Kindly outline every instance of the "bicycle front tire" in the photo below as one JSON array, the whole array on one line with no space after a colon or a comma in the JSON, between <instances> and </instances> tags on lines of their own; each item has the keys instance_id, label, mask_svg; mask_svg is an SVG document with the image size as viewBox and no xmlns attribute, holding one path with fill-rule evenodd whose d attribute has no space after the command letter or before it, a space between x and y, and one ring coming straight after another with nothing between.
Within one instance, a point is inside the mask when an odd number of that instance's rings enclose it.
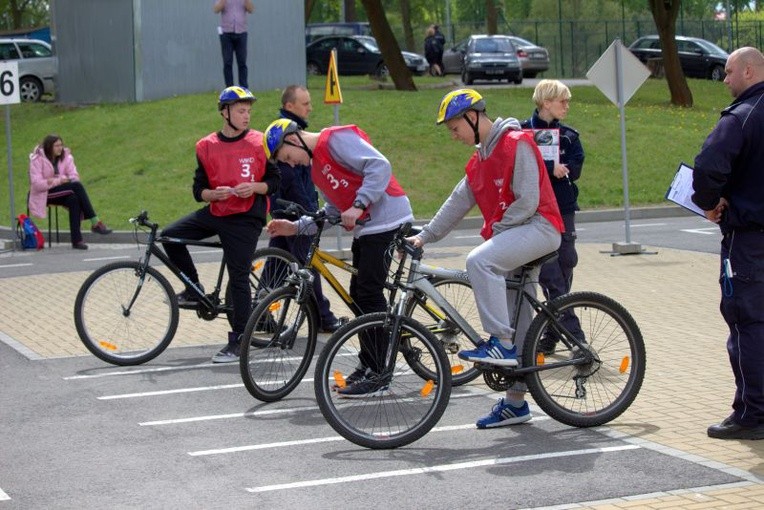
<instances>
[{"instance_id":1,"label":"bicycle front tire","mask_svg":"<svg viewBox=\"0 0 764 510\"><path fill-rule=\"evenodd\" d=\"M555 319L541 312L529 326L523 350L523 367L544 365L581 356L578 346L559 339L559 333L555 333L555 322L562 324L568 332L584 342L584 347L593 354L593 360L589 363L542 370L525 375L525 381L532 396L541 409L552 418L569 426L590 427L602 425L621 415L631 404L639 393L646 369L646 357L643 337L634 319L623 306L607 296L592 292L576 292L555 298L547 305L553 312ZM546 355L539 353L542 339L553 339L558 336L554 354Z\"/></svg>"},{"instance_id":2,"label":"bicycle front tire","mask_svg":"<svg viewBox=\"0 0 764 510\"><path fill-rule=\"evenodd\" d=\"M293 391L301 381L308 369L316 346L318 331L318 314L310 298L298 304L295 287L285 287L273 291L261 300L250 316L241 340L240 371L245 386L252 396L262 401L271 402L281 399Z\"/></svg>"},{"instance_id":3,"label":"bicycle front tire","mask_svg":"<svg viewBox=\"0 0 764 510\"><path fill-rule=\"evenodd\" d=\"M394 370L385 383L386 389L382 389L375 397L370 395L345 398L336 390L346 385L345 378L358 368L361 340L363 334L392 340L392 320L385 312L361 316L344 325L333 334L321 352L316 365L314 386L317 401L323 415L335 431L357 445L374 449L387 449L400 447L420 439L438 422L447 407L451 390L451 375L450 366L439 340L420 323L408 317L401 317L400 329L396 334L406 334L409 338L407 355L400 349L395 354ZM410 369L410 357L415 355L427 359L424 363L431 368L434 378L425 381Z\"/></svg>"},{"instance_id":4,"label":"bicycle front tire","mask_svg":"<svg viewBox=\"0 0 764 510\"><path fill-rule=\"evenodd\" d=\"M92 273L81 286L76 298L74 308L74 321L80 339L90 352L102 360L115 365L125 366L142 364L156 357L166 349L175 335L179 320L177 300L172 287L165 277L152 267L148 267L142 283L139 278L143 265L134 261L120 261L103 266ZM126 310L137 291L135 302Z\"/></svg>"}]
</instances>

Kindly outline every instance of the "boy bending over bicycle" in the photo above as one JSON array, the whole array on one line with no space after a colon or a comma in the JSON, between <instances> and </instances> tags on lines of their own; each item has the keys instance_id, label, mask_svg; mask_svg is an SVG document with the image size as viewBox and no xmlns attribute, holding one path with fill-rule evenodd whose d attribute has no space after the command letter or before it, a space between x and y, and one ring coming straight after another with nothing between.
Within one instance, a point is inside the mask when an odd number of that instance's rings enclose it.
<instances>
[{"instance_id":1,"label":"boy bending over bicycle","mask_svg":"<svg viewBox=\"0 0 764 510\"><path fill-rule=\"evenodd\" d=\"M249 129L251 106L256 99L248 89L236 86L224 89L219 96L218 109L224 120L222 129L199 140L196 145L197 166L192 187L194 198L199 202L209 202L206 206L178 220L164 229L162 236L199 240L218 235L221 241L230 280L234 313L232 331L228 333L228 344L211 359L215 363L237 362L239 358L240 340L251 311L251 299L249 279L250 266L259 236L265 223L268 206L266 194L274 192L280 183L279 171L274 165L268 164L262 148L262 133ZM186 245L169 243L163 245L170 260L201 290L198 274ZM193 291L187 289L178 295L179 305L191 305L199 299Z\"/></svg>"},{"instance_id":2,"label":"boy bending over bicycle","mask_svg":"<svg viewBox=\"0 0 764 510\"><path fill-rule=\"evenodd\" d=\"M436 124L445 124L454 140L478 147L466 166L466 175L457 185L434 217L412 241L417 247L444 238L476 204L485 219L480 235L486 240L467 255L466 265L483 328L491 337L475 350L467 350L457 353L461 359L500 366L518 366L517 354L533 312L529 304L525 302L518 325L509 324L514 300L506 292L505 278L520 270L521 266L559 248L564 227L543 159L532 137L520 129L520 123L514 118L491 120L486 114L485 100L473 89L460 89L446 94L441 102ZM525 384L515 383L486 416L479 419L476 424L479 429L504 426L531 420L531 415L525 397Z\"/></svg>"},{"instance_id":3,"label":"boy bending over bicycle","mask_svg":"<svg viewBox=\"0 0 764 510\"><path fill-rule=\"evenodd\" d=\"M407 196L393 175L391 165L385 156L372 146L367 135L355 125L330 127L318 132L303 131L293 120L279 119L270 124L264 134L263 144L268 158L291 165L311 165L311 179L326 199L325 210L328 216L341 216L343 228L353 231L352 264L358 271L350 280L350 296L364 314L387 310L383 284L387 278L390 261L385 255L399 226L403 223L413 220L413 213ZM346 378L347 386L337 391L344 397L357 398L387 390L378 375L383 367L386 342L368 338L362 344L358 369ZM296 221L275 219L268 223L267 231L272 236L304 234L309 235L315 231L314 221L306 216ZM356 224L359 219L368 221Z\"/></svg>"}]
</instances>

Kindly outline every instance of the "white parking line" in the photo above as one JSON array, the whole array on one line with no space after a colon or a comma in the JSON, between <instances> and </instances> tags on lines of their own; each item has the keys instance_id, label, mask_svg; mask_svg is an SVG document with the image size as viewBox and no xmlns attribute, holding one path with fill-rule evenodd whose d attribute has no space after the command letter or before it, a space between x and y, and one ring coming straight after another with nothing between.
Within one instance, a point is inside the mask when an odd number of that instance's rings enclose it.
<instances>
[{"instance_id":1,"label":"white parking line","mask_svg":"<svg viewBox=\"0 0 764 510\"><path fill-rule=\"evenodd\" d=\"M243 418L263 416L268 416L293 413L305 411L314 411L320 408L317 406L308 406L258 411L253 411L241 413L237 413L214 415L208 415L193 417L150 421L146 422L139 422L138 426L156 426L173 425L198 422L225 419ZM470 397L483 396L482 394L472 393L459 395L451 395L451 400ZM360 401L358 405L364 405Z\"/></svg>"},{"instance_id":2,"label":"white parking line","mask_svg":"<svg viewBox=\"0 0 764 510\"><path fill-rule=\"evenodd\" d=\"M1 489L0 490L0 501L8 501L12 499Z\"/></svg>"},{"instance_id":3,"label":"white parking line","mask_svg":"<svg viewBox=\"0 0 764 510\"><path fill-rule=\"evenodd\" d=\"M83 262L93 262L97 261L116 260L132 258L129 256L112 256L110 257L103 257L89 258L83 259Z\"/></svg>"},{"instance_id":4,"label":"white parking line","mask_svg":"<svg viewBox=\"0 0 764 510\"><path fill-rule=\"evenodd\" d=\"M70 376L63 377L64 380L74 380L100 378L106 377L132 375L161 372L199 369L206 368L222 368L228 366L227 364L223 364L203 363L205 364L173 367L157 367L144 369L116 371L97 374L93 374Z\"/></svg>"},{"instance_id":5,"label":"white parking line","mask_svg":"<svg viewBox=\"0 0 764 510\"><path fill-rule=\"evenodd\" d=\"M257 493L301 488L362 481L385 478L470 469L489 466L503 465L545 459L609 453L638 449L641 447L634 445L620 445L618 446L565 451L494 459L489 459L451 464L445 464L426 467L386 471L341 477L319 479L249 488L244 489L249 492Z\"/></svg>"},{"instance_id":6,"label":"white parking line","mask_svg":"<svg viewBox=\"0 0 764 510\"><path fill-rule=\"evenodd\" d=\"M134 393L113 395L109 395L97 397L97 400L111 400L157 396L196 392L240 388L245 386L240 383L237 384L219 385L203 387L185 388L147 392Z\"/></svg>"},{"instance_id":7,"label":"white parking line","mask_svg":"<svg viewBox=\"0 0 764 510\"><path fill-rule=\"evenodd\" d=\"M690 233L708 235L712 235L716 234L720 232L718 225L713 227L704 228L690 229L682 229L679 231Z\"/></svg>"},{"instance_id":8,"label":"white parking line","mask_svg":"<svg viewBox=\"0 0 764 510\"><path fill-rule=\"evenodd\" d=\"M302 440L285 441L281 442L252 445L188 452L189 456L205 456L234 453L246 451L258 450L274 448L279 448L338 441L345 440L340 435L326 437ZM434 427L428 434L440 432L446 432L459 430L474 429L476 424L471 423L470 424L446 426L440 427ZM542 416L538 417L534 416L534 422L552 419L547 416Z\"/></svg>"},{"instance_id":9,"label":"white parking line","mask_svg":"<svg viewBox=\"0 0 764 510\"><path fill-rule=\"evenodd\" d=\"M18 264L14 264L0 265L0 269L8 268L25 267L34 265L31 263L20 263Z\"/></svg>"}]
</instances>

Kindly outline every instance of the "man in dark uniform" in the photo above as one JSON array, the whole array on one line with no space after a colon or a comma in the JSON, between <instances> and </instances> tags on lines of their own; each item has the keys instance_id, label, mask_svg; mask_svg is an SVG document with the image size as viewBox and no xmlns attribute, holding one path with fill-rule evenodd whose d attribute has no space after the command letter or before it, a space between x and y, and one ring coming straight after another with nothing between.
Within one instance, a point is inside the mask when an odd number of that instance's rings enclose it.
<instances>
[{"instance_id":1,"label":"man in dark uniform","mask_svg":"<svg viewBox=\"0 0 764 510\"><path fill-rule=\"evenodd\" d=\"M720 310L730 330L727 347L736 385L732 415L707 429L708 436L721 439L764 439L764 157L764 56L757 48L745 47L732 52L727 61L725 82L735 100L721 114L720 119L695 159L692 200L704 211L706 218L719 224L722 232L720 275L722 295Z\"/></svg>"}]
</instances>

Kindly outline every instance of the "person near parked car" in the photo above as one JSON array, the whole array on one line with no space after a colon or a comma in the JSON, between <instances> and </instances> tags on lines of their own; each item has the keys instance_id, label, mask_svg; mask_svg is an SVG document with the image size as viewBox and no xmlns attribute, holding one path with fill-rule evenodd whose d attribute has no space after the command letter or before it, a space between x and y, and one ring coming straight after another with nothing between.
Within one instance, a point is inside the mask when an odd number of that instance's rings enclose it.
<instances>
[{"instance_id":1,"label":"person near parked car","mask_svg":"<svg viewBox=\"0 0 764 510\"><path fill-rule=\"evenodd\" d=\"M355 125L335 126L316 132L303 131L295 121L279 118L267 127L263 143L269 159L280 161L290 165L310 165L313 181L326 199L324 209L329 216L340 216L343 228L353 231L354 238L351 245L352 265L358 271L351 276L349 294L364 314L387 310L384 289L391 260L386 255L399 225L413 220L413 214L408 197L393 175L390 161L372 145L368 136ZM374 338L370 335L362 339L359 366L346 380L347 386L337 390L341 396L349 398L383 394L387 389L387 381L379 376L383 368L386 344L383 338ZM300 233L311 234L316 230L312 219L304 217L295 221L275 219L268 223L267 230L271 236L290 236Z\"/></svg>"},{"instance_id":2,"label":"person near parked car","mask_svg":"<svg viewBox=\"0 0 764 510\"><path fill-rule=\"evenodd\" d=\"M249 279L251 261L268 212L268 193L276 192L280 180L279 171L274 165L268 164L262 148L262 133L249 129L251 106L257 100L249 90L236 86L224 89L219 96L218 109L223 119L223 128L206 136L196 143L197 166L193 181L192 192L196 202L208 202L205 206L176 221L162 231L164 237L199 240L217 235L221 243L228 271L233 304L232 331L228 333L228 344L211 358L214 363L238 362L241 338L251 310L251 295ZM186 245L164 242L163 247L169 258L190 280L193 285L203 291L196 268ZM187 307L196 305L199 297L188 287L177 296L179 305Z\"/></svg>"},{"instance_id":3,"label":"person near parked car","mask_svg":"<svg viewBox=\"0 0 764 510\"><path fill-rule=\"evenodd\" d=\"M254 5L252 0L214 0L213 12L221 14L219 32L223 62L223 70L225 86L230 87L234 85L233 72L233 59L235 54L238 71L238 85L246 89L248 88L247 45L247 14L254 12Z\"/></svg>"},{"instance_id":4,"label":"person near parked car","mask_svg":"<svg viewBox=\"0 0 764 510\"><path fill-rule=\"evenodd\" d=\"M68 209L72 248L84 250L88 248L81 233L81 222L83 218L90 221L92 232L105 235L113 232L99 218L93 207L88 194L80 179L71 150L65 146L61 137L55 134L49 134L43 140L31 153L29 170L30 186L28 205L30 214L39 218L47 217L47 205L63 206Z\"/></svg>"},{"instance_id":5,"label":"person near parked car","mask_svg":"<svg viewBox=\"0 0 764 510\"><path fill-rule=\"evenodd\" d=\"M282 178L278 191L272 195L271 217L275 219L285 219L294 220L298 219L287 214L282 206L275 201L281 199L297 203L309 211L315 211L319 209L318 195L312 180L310 165L297 164L293 166L282 162L276 162ZM308 125L308 118L312 110L310 93L305 87L298 85L289 85L282 93L282 107L279 112L282 118L292 120L304 131ZM301 264L305 264L313 236L304 235L270 237L269 246L283 249L292 253ZM320 274L315 272L313 291L318 304L321 331L327 333L336 331L341 323L331 311L329 301L323 294Z\"/></svg>"},{"instance_id":6,"label":"person near parked car","mask_svg":"<svg viewBox=\"0 0 764 510\"><path fill-rule=\"evenodd\" d=\"M432 25L426 29L426 36L424 42L424 47L425 57L429 65L429 74L432 76L442 76L443 70L441 63L442 57L442 51L441 49L439 58L438 49L439 44L435 36L435 30L434 25Z\"/></svg>"},{"instance_id":7,"label":"person near parked car","mask_svg":"<svg viewBox=\"0 0 764 510\"><path fill-rule=\"evenodd\" d=\"M584 151L577 131L561 122L567 116L570 104L571 93L568 87L560 81L544 79L539 82L535 88L533 98L536 108L530 118L522 122L523 129L540 130L556 130L558 134L557 159L544 159L547 171L565 227L557 257L542 266L539 279L545 297L550 300L570 292L572 284L573 272L578 260L575 244L576 239L575 214L579 209L577 199L579 191L576 182L581 175L584 159ZM539 351L548 355L554 353L556 340L545 336L539 346ZM563 322L570 331L580 331L580 327L575 317L564 317Z\"/></svg>"},{"instance_id":8,"label":"person near parked car","mask_svg":"<svg viewBox=\"0 0 764 510\"><path fill-rule=\"evenodd\" d=\"M445 37L440 30L439 25L435 24L433 27L434 33L434 37L436 44L436 62L442 75L444 71L443 58L446 42Z\"/></svg>"},{"instance_id":9,"label":"person near parked car","mask_svg":"<svg viewBox=\"0 0 764 510\"><path fill-rule=\"evenodd\" d=\"M706 430L709 437L721 439L764 439L764 306L764 178L762 171L764 164L764 56L757 48L745 47L733 52L726 61L724 82L735 99L721 114L719 121L704 143L694 162L692 201L704 211L706 219L719 224L722 233L720 273L721 298L720 311L730 331L727 341L727 350L736 385L731 414L720 423L711 426Z\"/></svg>"},{"instance_id":10,"label":"person near parked car","mask_svg":"<svg viewBox=\"0 0 764 510\"><path fill-rule=\"evenodd\" d=\"M507 292L505 280L507 276L518 275L524 265L554 251L559 247L564 226L542 157L530 134L522 130L519 121L513 118L491 120L487 115L485 100L473 89L460 89L447 93L440 103L436 123L446 125L453 139L478 148L466 165L465 174L436 214L411 241L418 247L444 238L476 204L485 220L480 235L486 240L467 255L466 266L483 329L491 337L475 349L460 351L457 356L464 360L508 367L518 366L517 351L522 348L525 332L534 313L529 303L524 303L518 324L512 324L513 292ZM506 398L501 398L488 415L479 419L476 424L479 429L499 427L528 421L532 418L525 397L527 389L523 383L517 381L507 391Z\"/></svg>"}]
</instances>

